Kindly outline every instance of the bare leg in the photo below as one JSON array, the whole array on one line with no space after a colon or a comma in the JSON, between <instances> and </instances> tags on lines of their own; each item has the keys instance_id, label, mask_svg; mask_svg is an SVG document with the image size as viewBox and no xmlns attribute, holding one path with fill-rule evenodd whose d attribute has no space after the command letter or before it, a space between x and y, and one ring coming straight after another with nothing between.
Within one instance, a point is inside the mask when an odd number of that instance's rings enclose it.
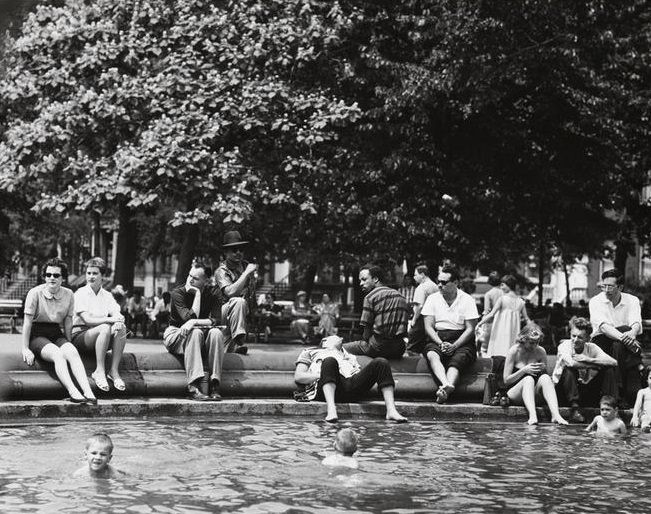
<instances>
[{"instance_id":1,"label":"bare leg","mask_svg":"<svg viewBox=\"0 0 651 514\"><path fill-rule=\"evenodd\" d=\"M451 385L448 380L447 376L446 371L441 361L439 355L435 352L431 351L427 353L427 358L430 364L432 370L436 378L441 384L442 386Z\"/></svg>"},{"instance_id":2,"label":"bare leg","mask_svg":"<svg viewBox=\"0 0 651 514\"><path fill-rule=\"evenodd\" d=\"M118 371L119 366L123 353L126 343L126 329L125 328L119 330L112 335L112 352L111 369L110 373L114 380L121 378Z\"/></svg>"},{"instance_id":3,"label":"bare leg","mask_svg":"<svg viewBox=\"0 0 651 514\"><path fill-rule=\"evenodd\" d=\"M102 378L106 379L105 358L109 347L111 335L110 331L111 327L107 324L101 324L88 330L84 336L84 343L87 348L94 345L96 360L96 368L93 374L94 376L96 374Z\"/></svg>"},{"instance_id":4,"label":"bare leg","mask_svg":"<svg viewBox=\"0 0 651 514\"><path fill-rule=\"evenodd\" d=\"M535 382L532 376L528 375L514 386L508 390L507 395L510 400L517 402L522 401L529 414L528 424L533 425L538 423L535 401Z\"/></svg>"},{"instance_id":5,"label":"bare leg","mask_svg":"<svg viewBox=\"0 0 651 514\"><path fill-rule=\"evenodd\" d=\"M386 386L381 389L382 394L385 402L386 408L386 419L401 422L407 421L407 419L398 412L395 405L394 394L394 386Z\"/></svg>"},{"instance_id":6,"label":"bare leg","mask_svg":"<svg viewBox=\"0 0 651 514\"><path fill-rule=\"evenodd\" d=\"M336 385L333 381L329 383L323 384L322 388L327 408L327 412L326 416L325 421L329 422L333 422L337 421L338 417L336 408L335 397Z\"/></svg>"},{"instance_id":7,"label":"bare leg","mask_svg":"<svg viewBox=\"0 0 651 514\"><path fill-rule=\"evenodd\" d=\"M82 390L83 394L86 398L96 398L89 384L89 383L85 368L77 350L72 343L66 343L61 347L61 351L65 359L70 366L72 374Z\"/></svg>"},{"instance_id":8,"label":"bare leg","mask_svg":"<svg viewBox=\"0 0 651 514\"><path fill-rule=\"evenodd\" d=\"M551 422L566 425L569 423L560 415L557 397L553 383L550 376L546 374L540 376L536 385L536 391L542 390L543 396L551 412Z\"/></svg>"},{"instance_id":9,"label":"bare leg","mask_svg":"<svg viewBox=\"0 0 651 514\"><path fill-rule=\"evenodd\" d=\"M54 364L55 368L55 372L58 378L72 399L73 398L79 400L85 399L80 391L76 387L73 382L68 369L68 364L66 359L63 354L62 349L53 344L49 344L45 345L41 351L41 357L45 360Z\"/></svg>"}]
</instances>

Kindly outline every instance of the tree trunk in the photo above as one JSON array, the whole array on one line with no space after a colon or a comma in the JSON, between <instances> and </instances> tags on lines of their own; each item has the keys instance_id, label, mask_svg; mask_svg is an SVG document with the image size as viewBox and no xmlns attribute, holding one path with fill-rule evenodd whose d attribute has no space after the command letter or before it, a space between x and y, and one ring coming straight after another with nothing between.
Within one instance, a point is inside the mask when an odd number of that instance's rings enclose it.
<instances>
[{"instance_id":1,"label":"tree trunk","mask_svg":"<svg viewBox=\"0 0 651 514\"><path fill-rule=\"evenodd\" d=\"M538 260L539 258L538 267L538 307L542 309L543 303L543 291L544 271L546 255L545 248L545 242L542 238L539 242Z\"/></svg>"},{"instance_id":2,"label":"tree trunk","mask_svg":"<svg viewBox=\"0 0 651 514\"><path fill-rule=\"evenodd\" d=\"M570 285L568 267L563 259L563 269L565 278L566 288L566 307L571 309L572 305L572 301L570 295L571 291L570 289Z\"/></svg>"},{"instance_id":3,"label":"tree trunk","mask_svg":"<svg viewBox=\"0 0 651 514\"><path fill-rule=\"evenodd\" d=\"M626 270L626 263L628 258L632 253L634 246L631 241L627 240L618 240L616 243L616 248L614 262L614 266L619 270L621 274L625 276Z\"/></svg>"},{"instance_id":4,"label":"tree trunk","mask_svg":"<svg viewBox=\"0 0 651 514\"><path fill-rule=\"evenodd\" d=\"M127 291L131 291L133 287L135 267L137 258L137 226L133 217L133 212L127 208L124 202L119 205L118 214L118 222L119 226L118 231L116 254L116 262L114 274L114 285L122 285Z\"/></svg>"},{"instance_id":5,"label":"tree trunk","mask_svg":"<svg viewBox=\"0 0 651 514\"><path fill-rule=\"evenodd\" d=\"M183 241L178 258L178 265L175 280L177 285L185 283L187 276L192 264L199 239L199 229L198 225L194 224L186 227L183 232Z\"/></svg>"},{"instance_id":6,"label":"tree trunk","mask_svg":"<svg viewBox=\"0 0 651 514\"><path fill-rule=\"evenodd\" d=\"M100 245L101 247L101 238L100 217L100 213L96 211L92 211L91 213L93 225L92 236L92 245L91 257L101 256Z\"/></svg>"},{"instance_id":7,"label":"tree trunk","mask_svg":"<svg viewBox=\"0 0 651 514\"><path fill-rule=\"evenodd\" d=\"M353 281L352 285L353 287L354 307L354 311L361 313L362 309L363 299L362 293L360 288L359 277L359 267L355 267L352 271L352 277Z\"/></svg>"},{"instance_id":8,"label":"tree trunk","mask_svg":"<svg viewBox=\"0 0 651 514\"><path fill-rule=\"evenodd\" d=\"M314 284L315 280L314 280L317 269L316 265L311 265L307 266L303 279L303 288L307 293L310 299Z\"/></svg>"}]
</instances>

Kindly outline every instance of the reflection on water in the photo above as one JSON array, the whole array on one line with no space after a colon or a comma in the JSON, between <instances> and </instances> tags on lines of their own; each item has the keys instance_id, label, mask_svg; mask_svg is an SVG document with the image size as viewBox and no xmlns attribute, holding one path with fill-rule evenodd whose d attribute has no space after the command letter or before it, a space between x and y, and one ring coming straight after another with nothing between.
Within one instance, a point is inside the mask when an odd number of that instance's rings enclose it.
<instances>
[{"instance_id":1,"label":"reflection on water","mask_svg":"<svg viewBox=\"0 0 651 514\"><path fill-rule=\"evenodd\" d=\"M570 511L651 512L651 499L645 491L651 478L651 435L635 433L623 439L605 439L586 434L579 427L525 426L521 424L433 423L386 424L380 421L353 421L341 425L353 427L360 434L359 470L333 469L319 464L331 447L336 427L302 419L226 419L86 422L0 427L0 512L135 512L140 513L199 512L389 512L394 513L466 510L470 512L529 511L566 512ZM77 481L70 475L81 466L85 439L97 430L109 433L115 442L113 465L129 474L122 480Z\"/></svg>"}]
</instances>

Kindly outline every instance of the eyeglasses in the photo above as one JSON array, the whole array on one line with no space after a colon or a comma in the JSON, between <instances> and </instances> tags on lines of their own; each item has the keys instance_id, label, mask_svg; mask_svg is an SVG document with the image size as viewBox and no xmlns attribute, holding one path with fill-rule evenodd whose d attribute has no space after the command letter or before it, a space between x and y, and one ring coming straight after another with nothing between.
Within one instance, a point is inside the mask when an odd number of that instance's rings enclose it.
<instances>
[{"instance_id":1,"label":"eyeglasses","mask_svg":"<svg viewBox=\"0 0 651 514\"><path fill-rule=\"evenodd\" d=\"M62 275L59 273L46 273L43 275L47 278L54 277L52 278L57 278L57 279L61 277Z\"/></svg>"},{"instance_id":2,"label":"eyeglasses","mask_svg":"<svg viewBox=\"0 0 651 514\"><path fill-rule=\"evenodd\" d=\"M618 286L619 285L605 284L601 284L600 286L601 290L606 291L611 291L615 290Z\"/></svg>"},{"instance_id":3,"label":"eyeglasses","mask_svg":"<svg viewBox=\"0 0 651 514\"><path fill-rule=\"evenodd\" d=\"M450 282L450 280L444 280L438 279L438 284L442 285L443 286L444 286Z\"/></svg>"}]
</instances>

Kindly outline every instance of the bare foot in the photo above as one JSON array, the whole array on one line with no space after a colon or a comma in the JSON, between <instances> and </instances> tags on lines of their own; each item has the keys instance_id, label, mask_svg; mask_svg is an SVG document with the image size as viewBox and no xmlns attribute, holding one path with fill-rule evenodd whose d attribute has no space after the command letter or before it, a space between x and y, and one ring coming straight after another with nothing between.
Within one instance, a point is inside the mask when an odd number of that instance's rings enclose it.
<instances>
[{"instance_id":1,"label":"bare foot","mask_svg":"<svg viewBox=\"0 0 651 514\"><path fill-rule=\"evenodd\" d=\"M450 394L455 390L455 387L449 384L445 386L441 386L438 390L436 394L436 399L437 403L441 404L446 402L449 398Z\"/></svg>"},{"instance_id":2,"label":"bare foot","mask_svg":"<svg viewBox=\"0 0 651 514\"><path fill-rule=\"evenodd\" d=\"M334 416L336 417L327 417L323 420L328 423L334 424L338 423L338 417Z\"/></svg>"},{"instance_id":3,"label":"bare foot","mask_svg":"<svg viewBox=\"0 0 651 514\"><path fill-rule=\"evenodd\" d=\"M538 424L538 420L537 417L533 416L532 418L531 416L527 422L529 425L536 425Z\"/></svg>"},{"instance_id":4,"label":"bare foot","mask_svg":"<svg viewBox=\"0 0 651 514\"><path fill-rule=\"evenodd\" d=\"M556 423L560 425L567 425L569 424L567 420L565 420L561 415L554 417L551 418L551 422L554 423Z\"/></svg>"},{"instance_id":5,"label":"bare foot","mask_svg":"<svg viewBox=\"0 0 651 514\"><path fill-rule=\"evenodd\" d=\"M405 423L409 420L407 418L401 415L397 412L393 413L390 413L392 414L387 413L386 418L386 420L394 421L397 423Z\"/></svg>"}]
</instances>

